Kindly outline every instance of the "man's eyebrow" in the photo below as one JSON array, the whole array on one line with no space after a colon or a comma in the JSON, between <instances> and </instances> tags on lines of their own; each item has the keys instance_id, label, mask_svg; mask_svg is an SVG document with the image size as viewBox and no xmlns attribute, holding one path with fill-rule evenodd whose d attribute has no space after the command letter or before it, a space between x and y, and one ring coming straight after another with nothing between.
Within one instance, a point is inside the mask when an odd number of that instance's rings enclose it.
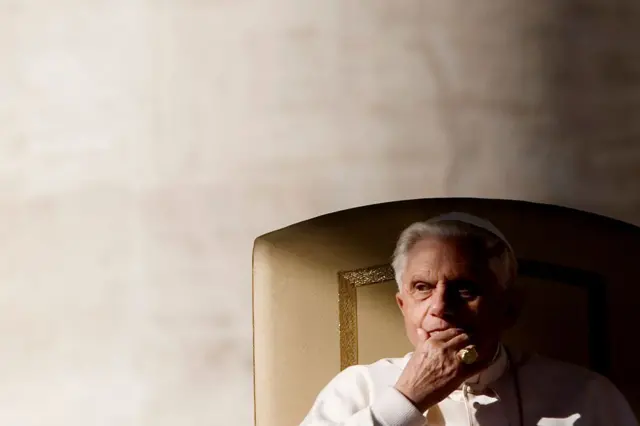
<instances>
[{"instance_id":1,"label":"man's eyebrow","mask_svg":"<svg viewBox=\"0 0 640 426\"><path fill-rule=\"evenodd\" d=\"M432 280L428 279L425 274L415 273L417 274L413 274L410 278L410 282L413 283L418 282L422 282L431 284L433 283Z\"/></svg>"},{"instance_id":2,"label":"man's eyebrow","mask_svg":"<svg viewBox=\"0 0 640 426\"><path fill-rule=\"evenodd\" d=\"M478 281L472 278L466 277L460 277L460 278L449 280L449 283L455 285L470 285L468 284L475 285L479 285Z\"/></svg>"}]
</instances>

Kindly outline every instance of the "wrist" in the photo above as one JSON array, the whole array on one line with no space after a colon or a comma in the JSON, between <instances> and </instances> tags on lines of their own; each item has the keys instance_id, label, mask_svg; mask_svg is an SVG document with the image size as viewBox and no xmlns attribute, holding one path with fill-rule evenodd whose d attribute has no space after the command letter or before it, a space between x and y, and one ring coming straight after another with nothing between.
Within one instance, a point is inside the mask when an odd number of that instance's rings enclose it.
<instances>
[{"instance_id":1,"label":"wrist","mask_svg":"<svg viewBox=\"0 0 640 426\"><path fill-rule=\"evenodd\" d=\"M424 412L437 403L437 401L435 402L431 401L427 394L415 392L415 391L412 387L401 384L397 384L393 387L400 393L417 408L420 412Z\"/></svg>"}]
</instances>

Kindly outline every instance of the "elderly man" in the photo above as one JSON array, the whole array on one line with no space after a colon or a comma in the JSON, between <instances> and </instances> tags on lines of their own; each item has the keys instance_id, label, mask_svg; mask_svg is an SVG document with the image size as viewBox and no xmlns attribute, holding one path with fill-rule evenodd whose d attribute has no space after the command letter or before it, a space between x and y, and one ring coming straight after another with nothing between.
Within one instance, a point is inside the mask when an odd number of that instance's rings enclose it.
<instances>
[{"instance_id":1,"label":"elderly man","mask_svg":"<svg viewBox=\"0 0 640 426\"><path fill-rule=\"evenodd\" d=\"M400 235L394 255L393 265L399 290L395 298L403 316L407 335L415 349L403 358L384 359L370 365L351 366L340 373L321 391L301 426L379 426L450 425L528 426L533 425L591 425L630 426L638 424L624 396L605 378L580 367L534 355L519 354L500 343L501 334L517 320L522 296L515 283L517 271L516 257L510 245L499 230L486 220L463 213L451 213L411 225Z\"/></svg>"}]
</instances>

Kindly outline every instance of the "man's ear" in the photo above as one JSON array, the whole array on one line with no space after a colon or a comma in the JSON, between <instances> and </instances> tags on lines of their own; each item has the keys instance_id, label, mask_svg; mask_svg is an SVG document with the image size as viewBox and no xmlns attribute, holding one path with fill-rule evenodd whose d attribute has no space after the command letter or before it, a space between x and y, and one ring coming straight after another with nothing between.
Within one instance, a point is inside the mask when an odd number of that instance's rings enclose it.
<instances>
[{"instance_id":1,"label":"man's ear","mask_svg":"<svg viewBox=\"0 0 640 426\"><path fill-rule=\"evenodd\" d=\"M525 298L524 290L521 285L515 283L509 283L507 287L504 291L504 299L505 303L504 307L505 325L504 329L508 329L514 326L519 318L524 306Z\"/></svg>"},{"instance_id":2,"label":"man's ear","mask_svg":"<svg viewBox=\"0 0 640 426\"><path fill-rule=\"evenodd\" d=\"M397 292L395 296L397 304L401 311L403 311L404 303L404 301L401 293L399 292Z\"/></svg>"}]
</instances>

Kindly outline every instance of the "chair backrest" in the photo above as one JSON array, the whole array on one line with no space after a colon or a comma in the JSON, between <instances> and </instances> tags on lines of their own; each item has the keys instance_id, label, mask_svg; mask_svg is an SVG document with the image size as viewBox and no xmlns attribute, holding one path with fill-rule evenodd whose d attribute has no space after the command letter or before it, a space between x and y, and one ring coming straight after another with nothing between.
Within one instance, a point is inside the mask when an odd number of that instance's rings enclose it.
<instances>
[{"instance_id":1,"label":"chair backrest","mask_svg":"<svg viewBox=\"0 0 640 426\"><path fill-rule=\"evenodd\" d=\"M636 390L640 375L640 363L635 349L636 324L640 324L639 289L635 270L640 262L640 228L601 216L561 207L516 201L476 199L426 199L380 204L333 213L290 226L257 238L254 245L253 276L255 426L299 425L319 392L341 369L349 365L369 363L381 358L406 355L412 349L405 336L401 316L394 299L396 286L389 263L398 235L408 224L450 211L465 211L491 220L508 238L520 259L520 276L529 296L519 324L507 334L506 341L515 346L590 367L610 377L625 394L636 411L640 413L640 391Z\"/></svg>"}]
</instances>

